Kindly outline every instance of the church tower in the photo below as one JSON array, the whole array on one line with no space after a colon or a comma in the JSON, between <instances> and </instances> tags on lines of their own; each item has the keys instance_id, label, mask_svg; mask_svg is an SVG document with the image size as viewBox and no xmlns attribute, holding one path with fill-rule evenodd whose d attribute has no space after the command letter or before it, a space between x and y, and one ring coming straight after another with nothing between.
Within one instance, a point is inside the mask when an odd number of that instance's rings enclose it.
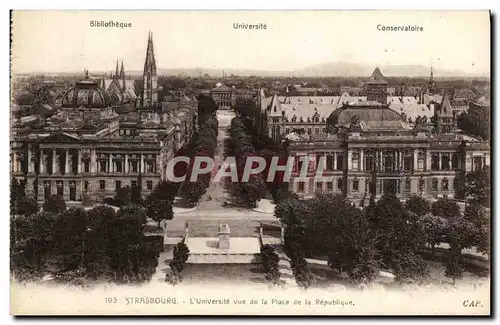
<instances>
[{"instance_id":1,"label":"church tower","mask_svg":"<svg viewBox=\"0 0 500 325\"><path fill-rule=\"evenodd\" d=\"M365 89L368 101L375 101L387 106L387 87L388 83L378 67L376 67L369 79L365 84Z\"/></svg>"},{"instance_id":2,"label":"church tower","mask_svg":"<svg viewBox=\"0 0 500 325\"><path fill-rule=\"evenodd\" d=\"M157 84L157 80L156 65L154 53L152 33L150 31L148 38L147 50L145 62L144 66L143 79L143 108L150 108L154 106L158 103Z\"/></svg>"},{"instance_id":3,"label":"church tower","mask_svg":"<svg viewBox=\"0 0 500 325\"><path fill-rule=\"evenodd\" d=\"M431 65L430 80L429 78L428 91L430 96L433 96L435 93L435 84L433 76L433 68Z\"/></svg>"},{"instance_id":4,"label":"church tower","mask_svg":"<svg viewBox=\"0 0 500 325\"><path fill-rule=\"evenodd\" d=\"M122 91L125 91L126 87L126 80L125 82L126 78L124 68L123 59L121 62L120 76L119 76L122 81Z\"/></svg>"},{"instance_id":5,"label":"church tower","mask_svg":"<svg viewBox=\"0 0 500 325\"><path fill-rule=\"evenodd\" d=\"M118 59L116 60L116 64L115 75L113 76L113 80L114 79L118 78L119 74L119 70Z\"/></svg>"}]
</instances>

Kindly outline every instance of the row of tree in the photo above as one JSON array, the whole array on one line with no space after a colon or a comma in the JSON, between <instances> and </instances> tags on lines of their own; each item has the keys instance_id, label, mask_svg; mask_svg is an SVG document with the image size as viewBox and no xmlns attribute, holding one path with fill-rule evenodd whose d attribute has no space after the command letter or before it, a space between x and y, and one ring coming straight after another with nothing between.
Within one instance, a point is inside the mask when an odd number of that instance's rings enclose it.
<instances>
[{"instance_id":1,"label":"row of tree","mask_svg":"<svg viewBox=\"0 0 500 325\"><path fill-rule=\"evenodd\" d=\"M249 175L248 180L244 180L243 178L246 165L249 158L258 156L251 142L251 137L248 133L243 121L240 117L237 116L231 120L231 124L229 130L229 140L227 141L226 152L227 156L235 157L236 161L236 166L238 177L238 182L234 188L236 194L246 202L249 208L255 208L258 201L265 197L267 189L265 180L262 173ZM258 163L254 162L251 167L256 168Z\"/></svg>"},{"instance_id":2,"label":"row of tree","mask_svg":"<svg viewBox=\"0 0 500 325\"><path fill-rule=\"evenodd\" d=\"M218 121L216 116L217 106L212 98L202 95L198 99L198 131L196 137L192 143L189 154L191 158L190 162L186 166L184 163L185 172L178 176L186 176L185 180L180 186L180 191L179 195L187 200L191 205L195 205L208 188L211 177L210 171L199 174L195 180L191 181L192 172L195 167L194 162L197 157L214 158L215 150L217 146L218 125ZM200 168L207 168L207 163L202 162ZM179 162L177 165L184 164Z\"/></svg>"},{"instance_id":3,"label":"row of tree","mask_svg":"<svg viewBox=\"0 0 500 325\"><path fill-rule=\"evenodd\" d=\"M260 109L256 107L254 102L246 100L238 100L235 105L234 109L237 115L232 121L230 131L230 138L226 145L226 156L232 156L239 157L238 171L242 170L247 157L258 156L264 158L266 162L265 170L261 172L262 181L258 180L253 181L257 185L263 182L275 201L288 189L288 183L284 181L284 171L276 171L269 182L269 177L271 162L274 156L278 158L278 166L286 166L287 160L286 149L261 131L257 125L261 114ZM257 186L251 186L249 190L255 192L254 188L260 191L261 185ZM242 194L247 194L244 190ZM254 205L251 201L250 205Z\"/></svg>"},{"instance_id":4,"label":"row of tree","mask_svg":"<svg viewBox=\"0 0 500 325\"><path fill-rule=\"evenodd\" d=\"M462 264L462 249L474 247L479 251L488 252L489 220L487 211L478 204L469 204L463 214L455 201L447 199L441 199L431 204L425 199L414 196L403 205L395 195L386 195L376 202L372 200L368 207L363 210L356 207L343 196L327 194L317 194L312 200L300 200L293 197L280 201L276 208L276 217L285 225L285 244L293 245L305 255L328 257L329 266L342 274L346 274L353 283L368 283L375 279L381 269L391 269L399 281L421 281L428 277L427 264L423 258L429 244L434 247L440 243L448 243L450 247L446 275L454 280L461 277L463 269Z\"/></svg>"}]
</instances>

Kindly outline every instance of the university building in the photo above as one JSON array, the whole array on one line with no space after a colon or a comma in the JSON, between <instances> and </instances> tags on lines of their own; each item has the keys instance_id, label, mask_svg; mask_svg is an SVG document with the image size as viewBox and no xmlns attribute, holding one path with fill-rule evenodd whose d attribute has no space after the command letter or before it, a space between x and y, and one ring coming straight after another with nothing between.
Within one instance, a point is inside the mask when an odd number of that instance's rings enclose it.
<instances>
[{"instance_id":1,"label":"university building","mask_svg":"<svg viewBox=\"0 0 500 325\"><path fill-rule=\"evenodd\" d=\"M85 197L97 203L108 197L112 197L118 188L126 186L141 186L143 195L148 195L160 180L166 178L165 174L167 163L174 155L176 151L188 143L195 128L197 105L196 99L184 97L172 102L162 103L161 108L153 110L147 108L157 104L156 78L156 69L151 35L149 35L145 68L143 80L147 86L140 98L147 106L141 106L138 110L121 115L116 113L116 108L121 106L113 101L113 97L124 100L115 91L111 96L102 86L102 80L91 80L87 73L86 78L68 89L62 98L61 107L57 114L30 128L14 125L16 131L11 139L11 174L25 185L26 193L41 202L53 194L61 195L67 201L82 201ZM126 86L127 82L119 83L114 79L111 84Z\"/></svg>"}]
</instances>

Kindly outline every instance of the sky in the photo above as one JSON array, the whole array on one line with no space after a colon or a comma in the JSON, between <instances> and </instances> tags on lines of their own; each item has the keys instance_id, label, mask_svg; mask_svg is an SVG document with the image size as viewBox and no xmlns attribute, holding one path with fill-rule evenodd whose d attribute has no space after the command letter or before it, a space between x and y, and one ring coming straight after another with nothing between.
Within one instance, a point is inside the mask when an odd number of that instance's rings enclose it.
<instances>
[{"instance_id":1,"label":"sky","mask_svg":"<svg viewBox=\"0 0 500 325\"><path fill-rule=\"evenodd\" d=\"M490 67L490 19L488 11L215 11L14 11L12 19L12 73L48 72L105 71L114 70L117 58L124 61L125 70L143 70L148 32L153 33L155 55L158 69L177 68L248 69L276 71L291 71L326 62L350 62L374 65L413 65L434 66L436 70L459 70L468 74L489 75ZM385 32L378 30L377 25L414 26L424 27L422 32ZM129 28L89 27L91 21L115 21L133 24ZM233 23L244 24L266 24L267 29L255 30L233 29Z\"/></svg>"}]
</instances>

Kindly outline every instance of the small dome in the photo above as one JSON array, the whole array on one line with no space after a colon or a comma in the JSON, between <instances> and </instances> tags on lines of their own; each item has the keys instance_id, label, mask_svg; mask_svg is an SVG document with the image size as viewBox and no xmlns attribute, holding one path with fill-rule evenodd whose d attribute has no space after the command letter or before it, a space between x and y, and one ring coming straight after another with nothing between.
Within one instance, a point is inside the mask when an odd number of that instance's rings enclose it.
<instances>
[{"instance_id":1,"label":"small dome","mask_svg":"<svg viewBox=\"0 0 500 325\"><path fill-rule=\"evenodd\" d=\"M72 87L63 95L61 105L65 108L77 108L81 107L88 108L106 108L111 106L111 99L109 95L103 88L99 87L95 81L90 80L86 80L81 82L76 83L74 87Z\"/></svg>"}]
</instances>

